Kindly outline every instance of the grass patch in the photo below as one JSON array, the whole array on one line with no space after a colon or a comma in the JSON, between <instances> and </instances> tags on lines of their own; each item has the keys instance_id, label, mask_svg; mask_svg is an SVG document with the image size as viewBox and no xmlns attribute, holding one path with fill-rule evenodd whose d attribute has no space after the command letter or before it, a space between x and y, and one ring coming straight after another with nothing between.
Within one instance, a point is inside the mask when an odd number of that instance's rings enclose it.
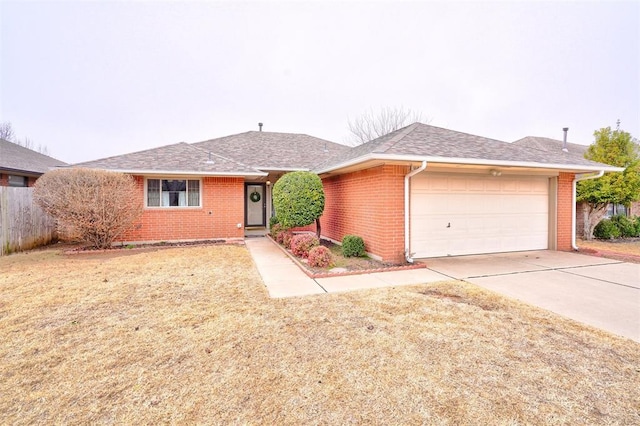
<instances>
[{"instance_id":1,"label":"grass patch","mask_svg":"<svg viewBox=\"0 0 640 426\"><path fill-rule=\"evenodd\" d=\"M535 309L459 281L287 299L270 299L244 246L209 246L131 252L68 256L55 248L0 257L0 411L6 424L112 423L289 424L637 424L640 419L640 345L539 309Z\"/></svg>"}]
</instances>

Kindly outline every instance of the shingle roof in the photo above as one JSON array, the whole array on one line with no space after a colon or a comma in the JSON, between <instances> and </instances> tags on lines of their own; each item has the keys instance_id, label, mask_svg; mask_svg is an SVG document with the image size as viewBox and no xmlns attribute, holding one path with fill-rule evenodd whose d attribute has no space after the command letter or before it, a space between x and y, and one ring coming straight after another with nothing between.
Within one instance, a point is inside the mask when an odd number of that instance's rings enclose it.
<instances>
[{"instance_id":1,"label":"shingle roof","mask_svg":"<svg viewBox=\"0 0 640 426\"><path fill-rule=\"evenodd\" d=\"M156 172L183 173L193 173L229 175L264 175L260 171L241 163L207 151L195 146L182 142L180 143L108 158L76 164L73 166L132 172L147 172L152 173Z\"/></svg>"},{"instance_id":2,"label":"shingle roof","mask_svg":"<svg viewBox=\"0 0 640 426\"><path fill-rule=\"evenodd\" d=\"M563 146L563 141L544 137L527 136L511 143L521 146L547 151L561 151ZM577 156L583 158L589 146L571 143L567 143L568 152Z\"/></svg>"},{"instance_id":3,"label":"shingle roof","mask_svg":"<svg viewBox=\"0 0 640 426\"><path fill-rule=\"evenodd\" d=\"M49 170L58 166L64 166L68 164L51 157L2 139L0 139L0 169L13 170L19 172L35 174L42 174Z\"/></svg>"},{"instance_id":4,"label":"shingle roof","mask_svg":"<svg viewBox=\"0 0 640 426\"><path fill-rule=\"evenodd\" d=\"M489 164L576 170L604 170L613 171L612 167L590 161L574 152L565 153L559 149L544 150L529 146L525 138L514 144L419 123L415 123L354 148L302 134L295 134L252 131L191 144L183 143L77 164L77 166L143 173L159 173L255 176L262 175L269 170L285 170L306 169L322 173L341 169L348 164L359 164L372 158L414 161L418 158L440 163ZM547 138L534 138L540 142ZM206 160L213 158L212 164Z\"/></svg>"},{"instance_id":5,"label":"shingle roof","mask_svg":"<svg viewBox=\"0 0 640 426\"><path fill-rule=\"evenodd\" d=\"M478 136L419 123L415 123L357 147L339 158L335 157L319 167L319 170L327 170L335 168L352 160L357 161L358 157L381 155L404 157L428 157L434 160L457 162L461 160L470 161L490 161L514 163L535 163L539 165L564 165L592 167L604 166L599 164L560 150L554 151L546 151Z\"/></svg>"},{"instance_id":6,"label":"shingle roof","mask_svg":"<svg viewBox=\"0 0 640 426\"><path fill-rule=\"evenodd\" d=\"M314 137L304 134L297 134L253 131L209 140L193 144L198 147L240 161L253 167L264 170L311 169L316 165L323 162L336 155L346 154L350 149L350 147Z\"/></svg>"}]
</instances>

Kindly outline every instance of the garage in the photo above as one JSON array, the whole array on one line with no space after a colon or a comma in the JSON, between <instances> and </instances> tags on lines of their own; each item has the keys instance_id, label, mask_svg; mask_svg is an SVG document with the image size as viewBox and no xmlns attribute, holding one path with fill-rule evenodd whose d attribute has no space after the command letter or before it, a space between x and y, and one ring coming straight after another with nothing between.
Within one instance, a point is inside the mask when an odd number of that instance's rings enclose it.
<instances>
[{"instance_id":1,"label":"garage","mask_svg":"<svg viewBox=\"0 0 640 426\"><path fill-rule=\"evenodd\" d=\"M410 249L415 258L434 257L549 249L549 176L523 176L499 174L493 176L488 172L480 174L421 173L411 178L410 203Z\"/></svg>"}]
</instances>

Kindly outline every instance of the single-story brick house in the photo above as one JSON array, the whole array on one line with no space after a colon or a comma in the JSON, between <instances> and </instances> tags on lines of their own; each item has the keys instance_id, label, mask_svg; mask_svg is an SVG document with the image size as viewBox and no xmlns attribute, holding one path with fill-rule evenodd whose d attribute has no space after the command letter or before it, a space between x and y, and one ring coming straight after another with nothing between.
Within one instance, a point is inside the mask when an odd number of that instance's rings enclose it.
<instances>
[{"instance_id":1,"label":"single-story brick house","mask_svg":"<svg viewBox=\"0 0 640 426\"><path fill-rule=\"evenodd\" d=\"M525 146L538 149L549 152L560 151L564 147L567 151L568 155L574 156L579 159L584 158L588 148L588 146L578 144L568 143L558 140L549 138L528 136L512 143L522 146ZM624 215L629 217L640 216L640 201L635 201L628 207L621 205L610 204L607 209L603 214L603 218L609 218L615 215ZM583 237L584 225L584 215L585 203L579 201L576 205L576 221L575 225L577 235Z\"/></svg>"},{"instance_id":2,"label":"single-story brick house","mask_svg":"<svg viewBox=\"0 0 640 426\"><path fill-rule=\"evenodd\" d=\"M295 170L310 170L319 174L323 181L327 204L321 221L323 235L339 242L346 233L362 236L370 254L385 261L399 263L416 258L542 249L571 250L573 241L573 186L575 178L584 173L621 171L620 169L558 152L548 152L419 123L414 124L354 148L305 135L253 131L192 144L181 143L79 164L75 166L119 171L134 175L145 207L141 222L122 238L124 242L241 238L252 233L266 233L272 212L271 191L274 182L285 173Z\"/></svg>"},{"instance_id":3,"label":"single-story brick house","mask_svg":"<svg viewBox=\"0 0 640 426\"><path fill-rule=\"evenodd\" d=\"M57 167L66 166L67 164L49 156L37 152L0 138L0 186L25 187L30 187L34 185L37 178L47 171Z\"/></svg>"}]
</instances>

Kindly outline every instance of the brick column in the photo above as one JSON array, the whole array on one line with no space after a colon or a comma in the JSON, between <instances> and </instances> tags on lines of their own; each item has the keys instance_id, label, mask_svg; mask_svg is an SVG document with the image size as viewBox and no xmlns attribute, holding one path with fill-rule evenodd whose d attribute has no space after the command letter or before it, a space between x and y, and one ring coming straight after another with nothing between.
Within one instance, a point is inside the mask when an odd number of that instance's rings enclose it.
<instances>
[{"instance_id":1,"label":"brick column","mask_svg":"<svg viewBox=\"0 0 640 426\"><path fill-rule=\"evenodd\" d=\"M575 175L572 173L567 173L561 172L558 177L557 216L557 250L562 251L572 251L571 239L572 235L573 189L573 182Z\"/></svg>"}]
</instances>

